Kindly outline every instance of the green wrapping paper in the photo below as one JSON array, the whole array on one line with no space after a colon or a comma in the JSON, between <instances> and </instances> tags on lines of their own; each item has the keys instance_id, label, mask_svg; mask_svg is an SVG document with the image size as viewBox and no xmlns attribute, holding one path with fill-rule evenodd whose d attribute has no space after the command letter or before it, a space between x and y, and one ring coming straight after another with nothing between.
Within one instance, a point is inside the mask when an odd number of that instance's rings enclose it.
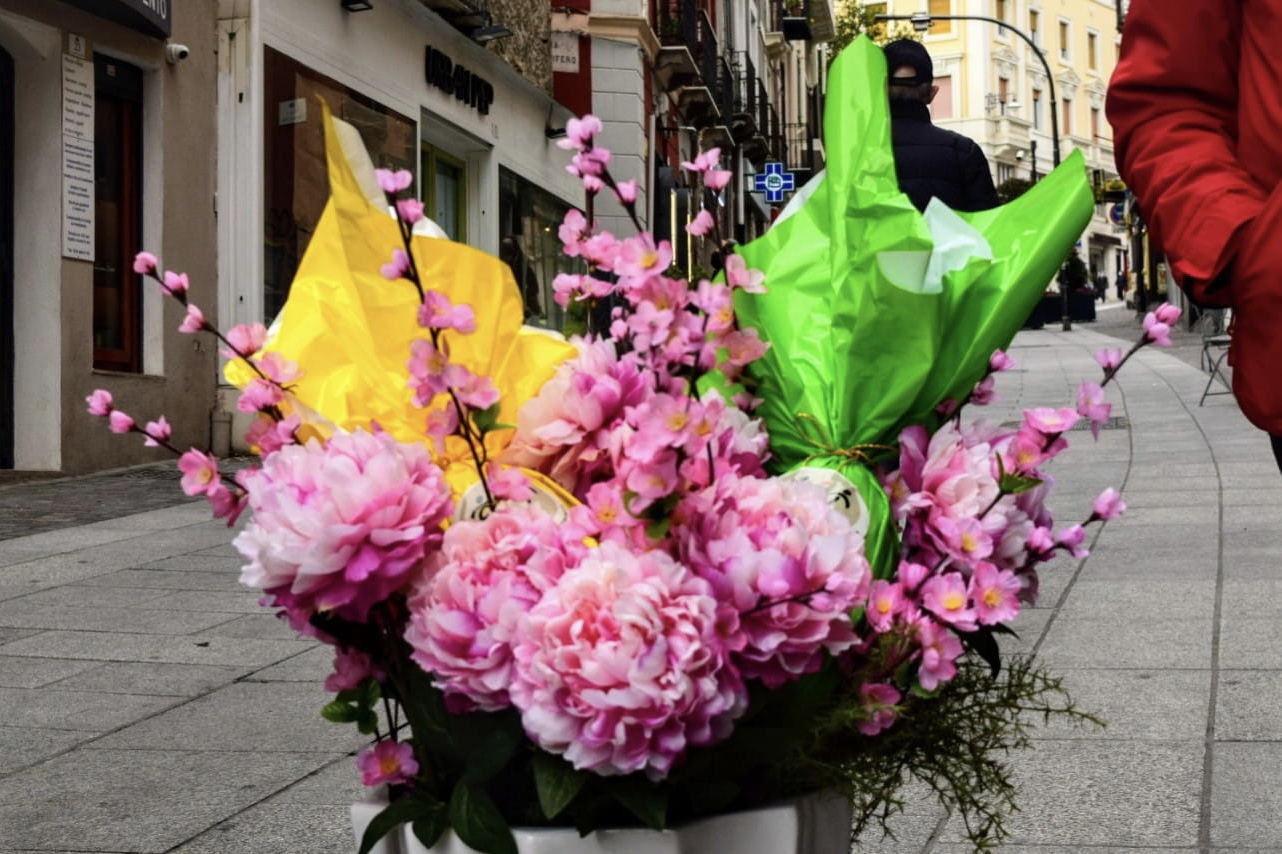
<instances>
[{"instance_id":1,"label":"green wrapping paper","mask_svg":"<svg viewBox=\"0 0 1282 854\"><path fill-rule=\"evenodd\" d=\"M1021 197L995 210L958 214L934 199L923 215L899 192L891 143L884 54L876 45L861 35L830 67L824 133L827 168L799 191L766 235L739 248L749 267L765 272L765 294L737 293L736 309L740 325L756 327L771 349L751 369L778 472L818 466L839 471L857 487L868 510L867 555L879 577L894 571L897 542L886 496L866 464L874 457L890 455L900 429L911 424L937 425L936 406L947 398L962 400L986 373L992 352L1009 346L1091 217L1093 204L1082 155L1078 151Z\"/></svg>"}]
</instances>

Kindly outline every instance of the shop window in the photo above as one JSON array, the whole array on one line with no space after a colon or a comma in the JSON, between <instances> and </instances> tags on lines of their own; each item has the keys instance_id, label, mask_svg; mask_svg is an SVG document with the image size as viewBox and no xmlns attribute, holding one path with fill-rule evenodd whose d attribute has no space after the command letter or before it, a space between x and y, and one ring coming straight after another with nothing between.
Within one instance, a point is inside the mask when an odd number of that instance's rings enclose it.
<instances>
[{"instance_id":1,"label":"shop window","mask_svg":"<svg viewBox=\"0 0 1282 854\"><path fill-rule=\"evenodd\" d=\"M947 16L952 14L951 0L929 0L928 10L931 16ZM931 23L930 34L935 35L948 35L952 33L954 23L950 20L936 20Z\"/></svg>"},{"instance_id":2,"label":"shop window","mask_svg":"<svg viewBox=\"0 0 1282 854\"><path fill-rule=\"evenodd\" d=\"M454 241L466 243L466 170L464 162L431 145L424 143L421 151L423 184L422 200L427 215Z\"/></svg>"},{"instance_id":3,"label":"shop window","mask_svg":"<svg viewBox=\"0 0 1282 854\"><path fill-rule=\"evenodd\" d=\"M264 201L264 318L270 322L284 305L292 279L327 201L329 190L318 95L325 100L333 114L356 127L376 168L418 170L417 129L415 122L270 48L265 48Z\"/></svg>"},{"instance_id":4,"label":"shop window","mask_svg":"<svg viewBox=\"0 0 1282 854\"><path fill-rule=\"evenodd\" d=\"M141 277L133 271L133 258L141 249L142 141L142 72L138 68L111 58L95 57L94 153L95 195L94 213L93 314L93 363L95 369L134 372L141 371Z\"/></svg>"},{"instance_id":5,"label":"shop window","mask_svg":"<svg viewBox=\"0 0 1282 854\"><path fill-rule=\"evenodd\" d=\"M500 168L500 187L499 210L501 233L499 257L510 266L524 302L525 324L562 331L565 321L565 311L553 300L552 283L557 274L564 272L581 272L576 261L564 255L558 235L558 229L570 205L506 168Z\"/></svg>"}]
</instances>

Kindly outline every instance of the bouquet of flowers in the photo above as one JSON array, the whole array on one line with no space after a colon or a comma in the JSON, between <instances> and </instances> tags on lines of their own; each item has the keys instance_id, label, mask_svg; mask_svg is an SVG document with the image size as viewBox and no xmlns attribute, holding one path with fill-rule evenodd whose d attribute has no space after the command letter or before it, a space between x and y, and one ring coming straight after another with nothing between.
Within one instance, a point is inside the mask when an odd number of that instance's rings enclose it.
<instances>
[{"instance_id":1,"label":"bouquet of flowers","mask_svg":"<svg viewBox=\"0 0 1282 854\"><path fill-rule=\"evenodd\" d=\"M635 220L636 183L613 178L594 116L569 122L566 145L587 191L586 212L567 213L559 237L584 271L556 279L557 299L605 320L571 344L505 326L516 286L495 258L413 232L423 206L407 196L409 173L378 173L395 220L363 198L328 126L333 199L310 250L328 259L312 283L297 281L277 330L245 325L220 334L189 298L189 281L142 252L134 265L187 309L180 331L215 333L226 348L260 464L224 478L211 454L175 447L163 416L141 426L102 389L89 396L89 411L178 454L185 492L204 495L229 526L250 510L235 543L247 560L241 577L301 633L335 648L325 718L355 725L372 740L356 759L364 784L389 787L390 804L364 834L362 853L400 823L430 847L448 830L484 854L514 852L511 826L661 827L828 788L854 802L858 827L892 812L905 779L918 776L959 809L977 847L999 840L1014 791L998 755L1027 741L1028 711L1079 716L1055 679L1021 659L1001 660L995 639L1037 594L1037 566L1061 551L1083 555L1084 525L1112 519L1124 509L1115 491L1104 490L1083 523L1056 527L1045 502L1052 483L1042 467L1066 446L1064 435L1083 416L1096 427L1110 415L1102 390L1129 354L1102 352L1103 383L1084 383L1075 408L1028 410L1018 426L961 421L962 406L988 402L994 374L1012 364L1000 350L985 359L968 395L902 430L876 455L855 455L883 498L872 510L838 481L773 471L771 427L758 416L759 364L769 345L735 306L776 285L731 254L718 281L674 275L671 246L645 232L620 238L595 226L592 200L610 192ZM714 149L683 165L703 190L718 191L730 179ZM864 543L869 524L893 527L889 560L869 561ZM1148 318L1140 345L1163 341L1174 316L1166 308ZM357 266L384 237L383 263L353 282ZM716 231L706 209L688 227L697 238ZM321 351L337 346L361 351L343 359ZM322 319L337 292L352 298Z\"/></svg>"}]
</instances>

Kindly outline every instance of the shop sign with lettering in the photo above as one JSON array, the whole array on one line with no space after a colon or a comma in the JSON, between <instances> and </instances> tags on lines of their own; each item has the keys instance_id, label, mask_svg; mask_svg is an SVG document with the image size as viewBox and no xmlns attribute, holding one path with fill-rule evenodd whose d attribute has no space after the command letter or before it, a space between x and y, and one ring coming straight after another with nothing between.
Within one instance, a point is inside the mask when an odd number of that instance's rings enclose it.
<instances>
[{"instance_id":1,"label":"shop sign with lettering","mask_svg":"<svg viewBox=\"0 0 1282 854\"><path fill-rule=\"evenodd\" d=\"M454 96L458 100L474 108L482 115L488 115L490 106L494 99L494 88L488 81L465 67L454 63L450 57L429 45L425 50L425 79L428 84Z\"/></svg>"}]
</instances>

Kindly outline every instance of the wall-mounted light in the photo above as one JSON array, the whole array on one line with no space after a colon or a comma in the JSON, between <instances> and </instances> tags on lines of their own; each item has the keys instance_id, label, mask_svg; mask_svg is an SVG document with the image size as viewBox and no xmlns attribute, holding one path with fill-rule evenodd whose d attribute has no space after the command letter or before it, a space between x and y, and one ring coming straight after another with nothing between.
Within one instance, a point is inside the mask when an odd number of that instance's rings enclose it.
<instances>
[{"instance_id":1,"label":"wall-mounted light","mask_svg":"<svg viewBox=\"0 0 1282 854\"><path fill-rule=\"evenodd\" d=\"M502 24L495 24L487 12L484 25L473 30L470 34L470 38L479 45L495 40L513 36L514 32Z\"/></svg>"},{"instance_id":2,"label":"wall-mounted light","mask_svg":"<svg viewBox=\"0 0 1282 854\"><path fill-rule=\"evenodd\" d=\"M348 12L368 11L373 9L373 4L368 0L340 0L343 9Z\"/></svg>"}]
</instances>

